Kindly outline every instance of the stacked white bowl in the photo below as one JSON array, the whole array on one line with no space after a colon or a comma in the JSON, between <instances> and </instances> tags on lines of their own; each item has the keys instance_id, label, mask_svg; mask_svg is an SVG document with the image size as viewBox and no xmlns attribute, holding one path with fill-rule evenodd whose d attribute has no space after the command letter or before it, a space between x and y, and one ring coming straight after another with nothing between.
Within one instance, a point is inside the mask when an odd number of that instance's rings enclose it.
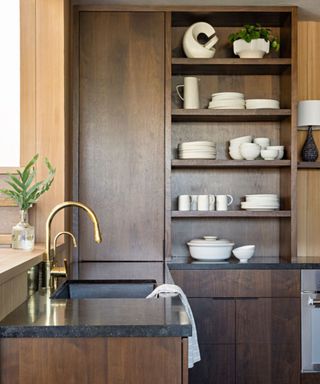
<instances>
[{"instance_id":1,"label":"stacked white bowl","mask_svg":"<svg viewBox=\"0 0 320 384\"><path fill-rule=\"evenodd\" d=\"M278 109L280 108L280 104L278 100L270 99L247 99L245 102L246 109Z\"/></svg>"},{"instance_id":2,"label":"stacked white bowl","mask_svg":"<svg viewBox=\"0 0 320 384\"><path fill-rule=\"evenodd\" d=\"M241 202L241 208L250 211L270 211L277 210L280 208L279 197L277 194L251 194L245 196L246 201L245 202Z\"/></svg>"},{"instance_id":3,"label":"stacked white bowl","mask_svg":"<svg viewBox=\"0 0 320 384\"><path fill-rule=\"evenodd\" d=\"M211 95L211 100L208 107L210 109L245 109L245 105L244 94L236 92L222 92L218 93L215 93Z\"/></svg>"},{"instance_id":4,"label":"stacked white bowl","mask_svg":"<svg viewBox=\"0 0 320 384\"><path fill-rule=\"evenodd\" d=\"M198 260L217 261L225 260L231 257L231 252L235 244L226 239L216 240L195 239L188 242L189 250L192 257L193 258Z\"/></svg>"},{"instance_id":5,"label":"stacked white bowl","mask_svg":"<svg viewBox=\"0 0 320 384\"><path fill-rule=\"evenodd\" d=\"M240 148L241 144L246 143L251 143L253 138L252 136L245 136L236 138L230 140L229 153L230 157L235 160L243 160L244 158L242 154L241 153Z\"/></svg>"},{"instance_id":6,"label":"stacked white bowl","mask_svg":"<svg viewBox=\"0 0 320 384\"><path fill-rule=\"evenodd\" d=\"M192 142L186 142L178 144L178 155L180 159L216 159L216 143L209 141L196 141Z\"/></svg>"}]
</instances>

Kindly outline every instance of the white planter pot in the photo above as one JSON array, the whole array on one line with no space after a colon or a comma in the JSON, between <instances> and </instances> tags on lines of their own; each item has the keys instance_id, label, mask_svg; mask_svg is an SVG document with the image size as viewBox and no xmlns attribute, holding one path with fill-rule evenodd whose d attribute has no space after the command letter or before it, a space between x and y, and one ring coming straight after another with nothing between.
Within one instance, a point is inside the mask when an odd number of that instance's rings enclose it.
<instances>
[{"instance_id":1,"label":"white planter pot","mask_svg":"<svg viewBox=\"0 0 320 384\"><path fill-rule=\"evenodd\" d=\"M234 41L233 44L233 48L234 54L239 56L241 58L263 58L263 56L267 53L269 53L270 45L270 41L266 42L264 39L260 38L259 39L255 39L253 40L249 43L242 39Z\"/></svg>"}]
</instances>

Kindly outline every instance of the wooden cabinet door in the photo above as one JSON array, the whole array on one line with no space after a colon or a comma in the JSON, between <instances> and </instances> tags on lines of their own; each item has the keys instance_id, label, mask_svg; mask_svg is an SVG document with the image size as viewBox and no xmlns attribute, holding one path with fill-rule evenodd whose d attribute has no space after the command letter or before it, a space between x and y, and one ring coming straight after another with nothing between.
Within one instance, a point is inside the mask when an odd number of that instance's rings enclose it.
<instances>
[{"instance_id":1,"label":"wooden cabinet door","mask_svg":"<svg viewBox=\"0 0 320 384\"><path fill-rule=\"evenodd\" d=\"M217 300L209 298L193 298L188 300L192 309L196 324L201 357L201 361L189 370L189 379L190 384L234 384L235 380L235 300Z\"/></svg>"},{"instance_id":2,"label":"wooden cabinet door","mask_svg":"<svg viewBox=\"0 0 320 384\"><path fill-rule=\"evenodd\" d=\"M79 216L80 260L126 260L131 261L140 260L159 261L163 259L164 219L164 14L160 12L84 12L79 13L79 25L78 52L79 62L74 71L79 73L78 80L75 90L78 94L78 124L74 124L74 135L78 137L74 163L78 173L78 198L96 211L99 219L103 236L103 243L98 245L93 242L92 225L88 217L81 212Z\"/></svg>"},{"instance_id":3,"label":"wooden cabinet door","mask_svg":"<svg viewBox=\"0 0 320 384\"><path fill-rule=\"evenodd\" d=\"M242 299L236 300L236 384L299 384L300 378L300 300L292 298L288 299L284 298L261 298L257 299Z\"/></svg>"}]
</instances>

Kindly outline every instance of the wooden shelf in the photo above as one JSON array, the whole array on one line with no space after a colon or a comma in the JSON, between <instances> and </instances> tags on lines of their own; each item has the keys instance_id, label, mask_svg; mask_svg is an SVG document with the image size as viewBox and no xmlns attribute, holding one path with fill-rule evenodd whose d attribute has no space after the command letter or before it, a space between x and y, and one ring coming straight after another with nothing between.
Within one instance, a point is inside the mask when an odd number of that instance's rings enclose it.
<instances>
[{"instance_id":1,"label":"wooden shelf","mask_svg":"<svg viewBox=\"0 0 320 384\"><path fill-rule=\"evenodd\" d=\"M230 218L275 218L290 217L292 212L288 210L268 211L252 211L238 210L236 211L172 211L171 216L173 218L223 218L221 217Z\"/></svg>"},{"instance_id":2,"label":"wooden shelf","mask_svg":"<svg viewBox=\"0 0 320 384\"><path fill-rule=\"evenodd\" d=\"M270 161L264 160L254 160L252 161L244 160L195 160L197 159L184 160L177 159L172 161L172 168L234 168L271 168L290 167L292 161L288 160L274 160Z\"/></svg>"},{"instance_id":3,"label":"wooden shelf","mask_svg":"<svg viewBox=\"0 0 320 384\"><path fill-rule=\"evenodd\" d=\"M268 109L255 109L241 110L237 109L227 110L198 109L174 109L172 112L172 121L175 122L248 122L257 122L280 121L291 115L291 109L280 109L276 110Z\"/></svg>"},{"instance_id":4,"label":"wooden shelf","mask_svg":"<svg viewBox=\"0 0 320 384\"><path fill-rule=\"evenodd\" d=\"M173 75L250 75L278 75L291 66L291 59L287 58L275 58L253 59L227 58L197 59L183 58L172 58L172 71Z\"/></svg>"},{"instance_id":5,"label":"wooden shelf","mask_svg":"<svg viewBox=\"0 0 320 384\"><path fill-rule=\"evenodd\" d=\"M320 169L320 161L315 161L317 162L298 162L298 169Z\"/></svg>"}]
</instances>

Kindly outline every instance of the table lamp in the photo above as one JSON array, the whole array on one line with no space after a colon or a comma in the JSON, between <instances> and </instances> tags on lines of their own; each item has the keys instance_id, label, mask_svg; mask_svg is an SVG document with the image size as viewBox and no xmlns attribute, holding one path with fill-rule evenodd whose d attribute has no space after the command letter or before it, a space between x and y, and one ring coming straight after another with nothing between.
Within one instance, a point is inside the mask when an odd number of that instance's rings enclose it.
<instances>
[{"instance_id":1,"label":"table lamp","mask_svg":"<svg viewBox=\"0 0 320 384\"><path fill-rule=\"evenodd\" d=\"M302 149L301 155L303 161L316 161L318 157L318 150L312 135L312 126L320 126L320 100L304 100L299 102L298 107L298 127L308 127L308 132L307 137Z\"/></svg>"}]
</instances>

